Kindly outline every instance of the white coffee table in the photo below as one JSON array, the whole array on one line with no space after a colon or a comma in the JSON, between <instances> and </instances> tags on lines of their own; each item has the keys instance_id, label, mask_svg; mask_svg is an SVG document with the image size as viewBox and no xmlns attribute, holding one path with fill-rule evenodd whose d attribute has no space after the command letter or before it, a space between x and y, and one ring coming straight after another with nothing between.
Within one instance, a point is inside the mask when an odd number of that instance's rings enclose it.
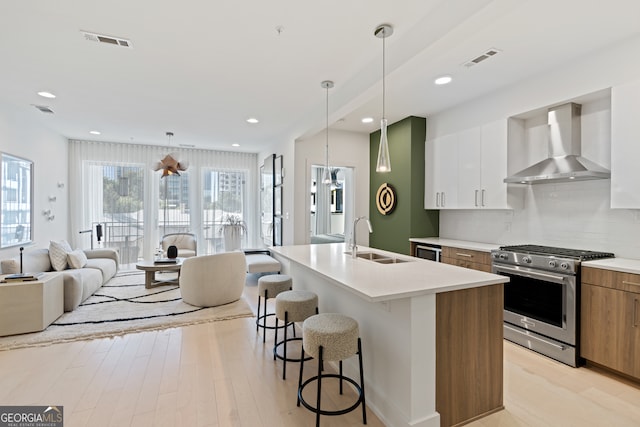
<instances>
[{"instance_id":1,"label":"white coffee table","mask_svg":"<svg viewBox=\"0 0 640 427\"><path fill-rule=\"evenodd\" d=\"M177 262L173 264L157 264L152 261L145 260L141 261L136 264L137 269L145 271L145 288L153 288L151 287L167 284L178 284L179 282L180 271L182 263L182 258L177 258ZM178 277L173 279L158 279L154 276L156 272L178 272Z\"/></svg>"},{"instance_id":2,"label":"white coffee table","mask_svg":"<svg viewBox=\"0 0 640 427\"><path fill-rule=\"evenodd\" d=\"M63 314L64 297L63 275L54 271L43 275L39 280L35 281L0 283L0 336L10 335L41 331L47 327Z\"/></svg>"}]
</instances>

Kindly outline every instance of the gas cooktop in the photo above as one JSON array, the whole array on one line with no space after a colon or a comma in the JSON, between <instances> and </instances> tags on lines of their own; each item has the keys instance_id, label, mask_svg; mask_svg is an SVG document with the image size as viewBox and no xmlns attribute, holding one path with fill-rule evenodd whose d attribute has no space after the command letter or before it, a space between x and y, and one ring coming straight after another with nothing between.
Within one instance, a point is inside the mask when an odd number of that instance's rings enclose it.
<instances>
[{"instance_id":1,"label":"gas cooktop","mask_svg":"<svg viewBox=\"0 0 640 427\"><path fill-rule=\"evenodd\" d=\"M499 248L499 250L536 255L543 255L568 258L584 261L605 258L610 258L614 257L614 253L581 250L535 245L515 245L511 246L503 246Z\"/></svg>"}]
</instances>

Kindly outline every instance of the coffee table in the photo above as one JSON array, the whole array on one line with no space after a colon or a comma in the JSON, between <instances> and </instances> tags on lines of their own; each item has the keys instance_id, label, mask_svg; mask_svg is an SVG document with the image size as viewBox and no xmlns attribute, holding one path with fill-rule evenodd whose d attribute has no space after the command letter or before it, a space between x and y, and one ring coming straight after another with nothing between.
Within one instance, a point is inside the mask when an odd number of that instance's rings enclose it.
<instances>
[{"instance_id":1,"label":"coffee table","mask_svg":"<svg viewBox=\"0 0 640 427\"><path fill-rule=\"evenodd\" d=\"M42 277L35 281L0 283L0 336L19 334L42 331L63 314L64 295L63 279L62 274L56 272L44 273Z\"/></svg>"},{"instance_id":2,"label":"coffee table","mask_svg":"<svg viewBox=\"0 0 640 427\"><path fill-rule=\"evenodd\" d=\"M157 264L152 261L145 260L137 263L136 266L137 269L145 271L145 288L150 288L161 285L170 284L178 284L179 282L180 271L183 259L181 258L177 258L177 262L170 264L161 263ZM156 272L178 272L178 277L173 279L158 279L154 276Z\"/></svg>"}]
</instances>

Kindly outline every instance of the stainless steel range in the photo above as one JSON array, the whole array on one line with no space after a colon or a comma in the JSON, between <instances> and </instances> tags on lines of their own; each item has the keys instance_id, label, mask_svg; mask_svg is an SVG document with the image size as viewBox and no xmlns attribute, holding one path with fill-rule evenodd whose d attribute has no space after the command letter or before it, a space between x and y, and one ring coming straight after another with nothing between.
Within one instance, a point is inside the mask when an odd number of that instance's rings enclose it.
<instances>
[{"instance_id":1,"label":"stainless steel range","mask_svg":"<svg viewBox=\"0 0 640 427\"><path fill-rule=\"evenodd\" d=\"M504 338L574 367L579 365L580 262L589 260L614 257L613 253L588 251L533 245L520 245L516 246L504 246L497 250L492 251L492 272L510 277L510 282L504 285Z\"/></svg>"}]
</instances>

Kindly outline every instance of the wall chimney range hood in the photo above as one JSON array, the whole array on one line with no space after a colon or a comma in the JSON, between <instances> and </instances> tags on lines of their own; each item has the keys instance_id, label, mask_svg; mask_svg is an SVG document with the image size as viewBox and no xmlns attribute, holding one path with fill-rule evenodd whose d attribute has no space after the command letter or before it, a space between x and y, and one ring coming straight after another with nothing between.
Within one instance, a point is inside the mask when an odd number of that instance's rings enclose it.
<instances>
[{"instance_id":1,"label":"wall chimney range hood","mask_svg":"<svg viewBox=\"0 0 640 427\"><path fill-rule=\"evenodd\" d=\"M581 156L581 126L580 121L581 105L574 103L568 103L549 109L548 114L549 138L549 157L503 180L506 183L536 184L566 182L583 180L604 179L610 178L610 171L595 163Z\"/></svg>"}]
</instances>

